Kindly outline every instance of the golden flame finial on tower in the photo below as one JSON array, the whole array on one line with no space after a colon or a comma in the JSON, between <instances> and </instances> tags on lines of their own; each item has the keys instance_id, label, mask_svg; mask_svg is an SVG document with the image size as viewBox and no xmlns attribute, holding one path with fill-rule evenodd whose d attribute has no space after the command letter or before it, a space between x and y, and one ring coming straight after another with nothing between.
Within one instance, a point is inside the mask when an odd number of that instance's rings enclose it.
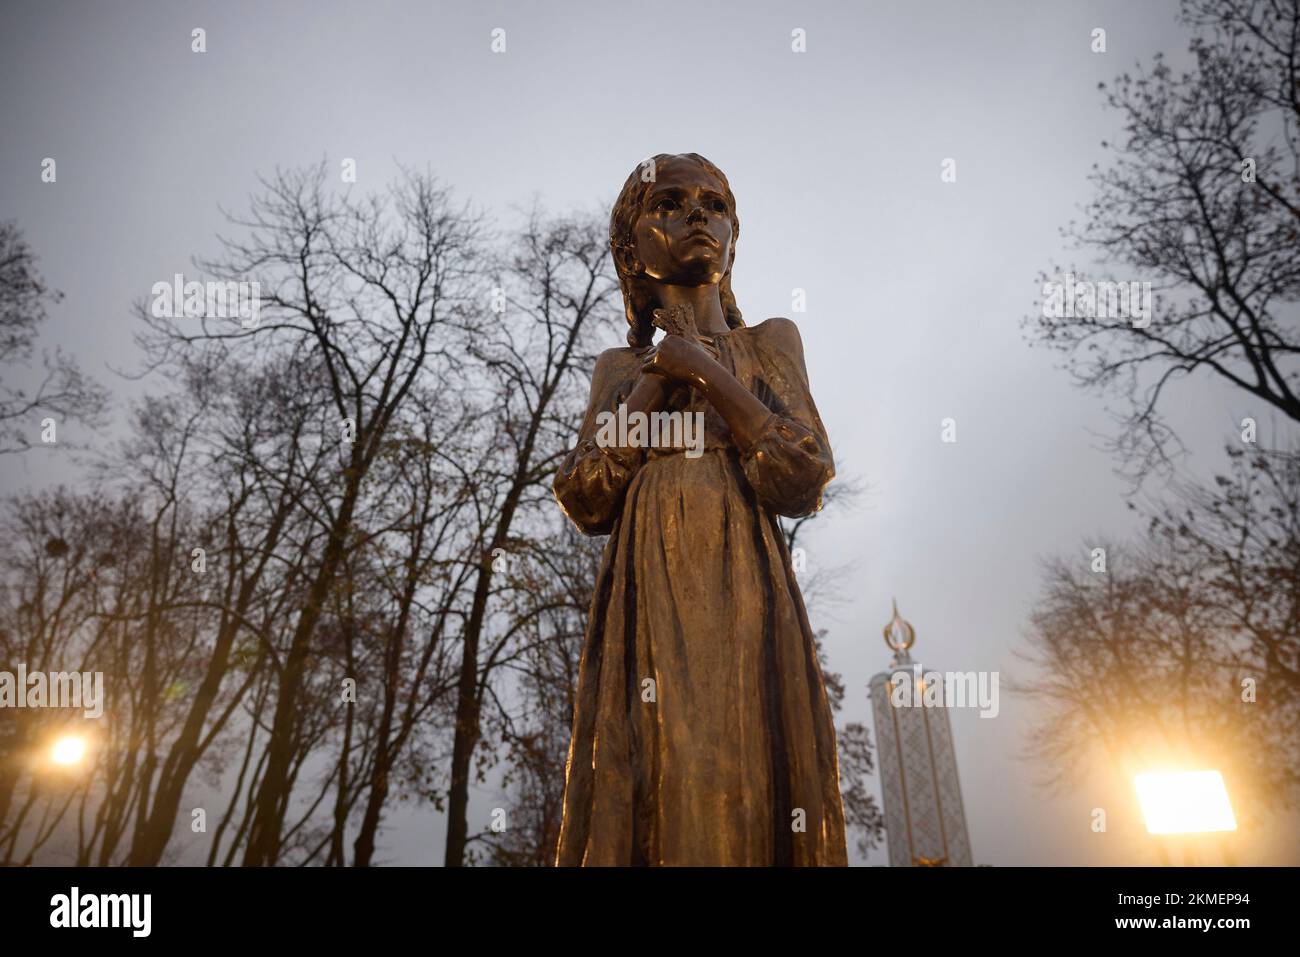
<instances>
[{"instance_id":1,"label":"golden flame finial on tower","mask_svg":"<svg viewBox=\"0 0 1300 957\"><path fill-rule=\"evenodd\" d=\"M915 642L915 632L911 624L900 617L895 599L891 599L892 605L892 617L883 630L884 639L891 650L898 654L905 654Z\"/></svg>"}]
</instances>

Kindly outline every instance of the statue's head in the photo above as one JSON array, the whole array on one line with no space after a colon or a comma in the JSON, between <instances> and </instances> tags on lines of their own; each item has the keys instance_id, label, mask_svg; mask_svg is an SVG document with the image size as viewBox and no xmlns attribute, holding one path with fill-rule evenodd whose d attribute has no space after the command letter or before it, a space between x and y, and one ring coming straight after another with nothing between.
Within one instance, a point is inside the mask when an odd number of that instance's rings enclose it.
<instances>
[{"instance_id":1,"label":"statue's head","mask_svg":"<svg viewBox=\"0 0 1300 957\"><path fill-rule=\"evenodd\" d=\"M650 345L653 335L652 311L661 305L656 291L663 285L717 285L727 324L733 328L744 325L731 288L731 272L739 227L734 198L725 175L714 164L696 153L682 154L659 154L639 165L628 178L612 211L610 227L611 248L622 291L629 325L628 341L635 349Z\"/></svg>"}]
</instances>

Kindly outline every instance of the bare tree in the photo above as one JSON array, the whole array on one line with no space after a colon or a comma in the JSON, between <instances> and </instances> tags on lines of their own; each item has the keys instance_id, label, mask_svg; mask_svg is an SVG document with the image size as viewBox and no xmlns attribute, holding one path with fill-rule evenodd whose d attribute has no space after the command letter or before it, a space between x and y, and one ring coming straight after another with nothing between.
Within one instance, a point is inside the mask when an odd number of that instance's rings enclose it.
<instances>
[{"instance_id":1,"label":"bare tree","mask_svg":"<svg viewBox=\"0 0 1300 957\"><path fill-rule=\"evenodd\" d=\"M492 256L478 221L426 176L407 174L387 195L357 199L331 192L320 167L271 177L217 260L198 264L208 276L261 283L260 321L159 315L153 303L137 303L148 371L166 384L135 404L128 439L100 456L85 494L61 492L8 502L10 542L0 574L0 652L34 666L104 671L111 690L98 742L79 774L32 773L31 757L58 723L44 713L0 728L0 860L19 864L58 859L88 864L152 865L199 853L211 864L374 864L386 815L395 800L426 799L448 814L447 864L479 862L483 845L496 863L550 864L558 827L576 673L600 548L562 520L550 483L583 414L594 357L621 319L602 217L530 215L501 256ZM468 834L469 784L498 770L511 793L509 834ZM211 826L188 833L181 823L195 794Z\"/></svg>"},{"instance_id":2,"label":"bare tree","mask_svg":"<svg viewBox=\"0 0 1300 957\"><path fill-rule=\"evenodd\" d=\"M361 780L365 793L364 809L353 846L355 866L371 864L381 818L403 755L411 741L450 698L455 688L454 629L461 620L461 602L477 564L464 559L472 485L465 464L474 458L468 444L478 437L476 410L449 394L417 396L418 417L394 432L377 468L385 477L374 511L389 518L382 535L373 535L366 553L374 555L375 592L383 597L384 607L376 622L380 703L364 727L374 740L372 756ZM358 591L354 586L346 590L351 601Z\"/></svg>"},{"instance_id":3,"label":"bare tree","mask_svg":"<svg viewBox=\"0 0 1300 957\"><path fill-rule=\"evenodd\" d=\"M296 559L305 553L295 539L305 522L298 505L308 488L337 471L332 452L316 437L333 424L321 401L323 381L317 368L272 361L259 368L250 368L219 354L189 358L184 367L186 390L142 410L139 426L141 440L127 445L121 470L133 484L158 484L155 462L166 463L172 497L179 483L207 516L178 547L171 565L205 583L200 595L190 600L206 614L211 636L191 656L202 668L184 698L189 707L158 768L158 782L133 839L130 861L134 865L157 864L172 834L183 793L195 768L228 728L272 654L240 659L240 641L275 652L274 634L296 596ZM188 444L180 443L173 409L188 408L194 424Z\"/></svg>"},{"instance_id":4,"label":"bare tree","mask_svg":"<svg viewBox=\"0 0 1300 957\"><path fill-rule=\"evenodd\" d=\"M279 682L264 768L260 778L244 854L245 865L269 865L279 860L295 760L295 729L313 640L335 578L355 541L357 512L364 484L385 444L387 434L418 382L450 376L456 367L444 336L483 296L475 283L479 228L477 221L427 175L407 173L386 195L356 200L329 189L324 163L312 170L277 173L253 201L249 217L232 221L244 238L226 240L223 258L203 265L212 274L261 283L264 319L254 329L202 318L195 333L174 322L153 322L155 356L205 340L273 349L323 369L328 386L324 397L334 418L342 474L337 487L316 489L313 502L299 501L315 518L324 536L320 552L312 558L304 600L283 653L274 661Z\"/></svg>"},{"instance_id":5,"label":"bare tree","mask_svg":"<svg viewBox=\"0 0 1300 957\"><path fill-rule=\"evenodd\" d=\"M1101 755L1125 778L1158 762L1177 761L1223 768L1226 777L1252 795L1254 808L1286 808L1299 796L1300 690L1297 685L1300 549L1300 466L1293 458L1258 452L1234 457L1234 472L1211 485L1184 488L1178 502L1153 509L1147 536L1132 546L1103 543L1104 571L1094 571L1090 550L1080 549L1079 558L1048 561L1044 589L1032 616L1026 653L1032 672L1013 686L1043 704L1043 716L1030 739L1030 753L1050 786L1076 785L1087 760Z\"/></svg>"},{"instance_id":6,"label":"bare tree","mask_svg":"<svg viewBox=\"0 0 1300 957\"><path fill-rule=\"evenodd\" d=\"M582 535L567 520L557 516L549 534L532 539L507 569L508 592L516 604L509 617L523 624L524 636L506 667L515 679L509 695L493 696L487 720L494 740L499 741L506 769L501 782L507 793L505 829L476 836L488 841L488 860L500 866L553 866L562 816L566 766L578 673L590 609L605 540Z\"/></svg>"},{"instance_id":7,"label":"bare tree","mask_svg":"<svg viewBox=\"0 0 1300 957\"><path fill-rule=\"evenodd\" d=\"M1213 611L1219 658L1237 650L1233 685L1234 705L1249 705L1251 746L1262 759L1251 775L1264 805L1291 807L1300 796L1300 455L1294 447L1282 450L1228 448L1231 470L1208 484L1187 483L1174 504L1168 504L1152 517L1151 530L1172 549L1197 556L1205 570L1197 600Z\"/></svg>"},{"instance_id":8,"label":"bare tree","mask_svg":"<svg viewBox=\"0 0 1300 957\"><path fill-rule=\"evenodd\" d=\"M47 317L46 306L61 300L62 294L50 288L37 267L37 258L14 221L0 222L0 365L6 366L5 381L0 386L0 453L20 451L32 446L30 433L37 431L35 417L40 411L93 424L100 422L107 402L106 390L84 374L73 359L58 350L42 356L42 368L34 388L24 388L13 383L14 376L33 359L40 327Z\"/></svg>"},{"instance_id":9,"label":"bare tree","mask_svg":"<svg viewBox=\"0 0 1300 957\"><path fill-rule=\"evenodd\" d=\"M476 497L480 531L469 611L460 637L461 658L448 804L447 866L462 866L468 839L467 807L473 755L481 736L481 712L495 672L521 632L517 621L490 628L490 604L500 558L518 550L516 539L526 537L538 508L555 509L549 483L580 421L585 393L582 375L594 365L594 348L600 332L618 314L614 304L617 291L604 223L597 217L549 219L535 210L516 241L500 280L505 312L471 331L470 353L485 369L493 403L489 419L492 455L482 464Z\"/></svg>"},{"instance_id":10,"label":"bare tree","mask_svg":"<svg viewBox=\"0 0 1300 957\"><path fill-rule=\"evenodd\" d=\"M9 669L23 663L30 672L65 672L106 669L89 667L95 646L112 640L111 626L96 614L113 590L105 575L119 559L126 560L137 536L119 534L123 528L136 528L134 511L94 492L80 495L61 489L12 500L6 516L3 582L0 591L0 657ZM28 708L9 711L0 726L0 862L27 864L50 838L75 799L89 790L89 778L57 774L43 757L53 737L65 729L79 729L80 715L52 708Z\"/></svg>"},{"instance_id":11,"label":"bare tree","mask_svg":"<svg viewBox=\"0 0 1300 957\"><path fill-rule=\"evenodd\" d=\"M1167 386L1181 377L1201 373L1237 388L1291 420L1300 420L1296 355L1300 348L1295 327L1300 280L1300 23L1300 0L1183 0L1182 19L1196 32L1190 46L1193 67L1178 73L1157 54L1151 68L1121 75L1106 91L1106 103L1124 118L1124 134L1109 165L1094 172L1095 198L1065 233L1110 266L1126 267L1158 290L1154 313L1146 323L1121 316L1033 316L1025 327L1038 342L1064 352L1077 383L1117 391L1125 398L1115 449L1138 476L1169 465L1178 444L1160 412Z\"/></svg>"}]
</instances>

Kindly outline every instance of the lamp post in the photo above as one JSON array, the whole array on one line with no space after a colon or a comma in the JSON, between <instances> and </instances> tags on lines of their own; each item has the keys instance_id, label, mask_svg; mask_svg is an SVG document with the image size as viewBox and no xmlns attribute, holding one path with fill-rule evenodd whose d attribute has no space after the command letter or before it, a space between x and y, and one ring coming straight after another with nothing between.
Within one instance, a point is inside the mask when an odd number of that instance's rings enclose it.
<instances>
[{"instance_id":1,"label":"lamp post","mask_svg":"<svg viewBox=\"0 0 1300 957\"><path fill-rule=\"evenodd\" d=\"M84 760L87 750L87 743L84 736L76 734L65 734L56 739L50 749L49 758L56 765L63 767L69 767L79 764Z\"/></svg>"},{"instance_id":2,"label":"lamp post","mask_svg":"<svg viewBox=\"0 0 1300 957\"><path fill-rule=\"evenodd\" d=\"M1177 770L1148 772L1135 776L1134 783L1148 832L1159 839L1165 839L1182 846L1184 865L1197 864L1196 845L1198 835L1232 832L1238 828L1222 775L1218 770ZM1234 863L1225 841L1221 846L1225 859L1230 864Z\"/></svg>"}]
</instances>

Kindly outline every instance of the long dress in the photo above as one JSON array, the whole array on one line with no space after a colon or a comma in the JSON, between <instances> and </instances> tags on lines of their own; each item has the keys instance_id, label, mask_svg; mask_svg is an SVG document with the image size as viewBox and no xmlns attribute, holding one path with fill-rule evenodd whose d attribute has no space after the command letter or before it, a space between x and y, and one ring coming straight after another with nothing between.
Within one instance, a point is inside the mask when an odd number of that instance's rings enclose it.
<instances>
[{"instance_id":1,"label":"long dress","mask_svg":"<svg viewBox=\"0 0 1300 957\"><path fill-rule=\"evenodd\" d=\"M834 469L829 442L811 396L797 327L784 318L713 337L721 362L773 412L752 448L739 452L724 420L693 390L687 410L705 412L705 452L691 459L679 448L612 448L596 442L599 412L615 412L633 388L644 355L628 348L603 352L594 371L590 402L577 445L560 466L553 490L567 515L587 534L609 534L590 615L578 676L557 865L843 865L847 863L834 727L810 626L776 515L799 516L816 510Z\"/></svg>"}]
</instances>

